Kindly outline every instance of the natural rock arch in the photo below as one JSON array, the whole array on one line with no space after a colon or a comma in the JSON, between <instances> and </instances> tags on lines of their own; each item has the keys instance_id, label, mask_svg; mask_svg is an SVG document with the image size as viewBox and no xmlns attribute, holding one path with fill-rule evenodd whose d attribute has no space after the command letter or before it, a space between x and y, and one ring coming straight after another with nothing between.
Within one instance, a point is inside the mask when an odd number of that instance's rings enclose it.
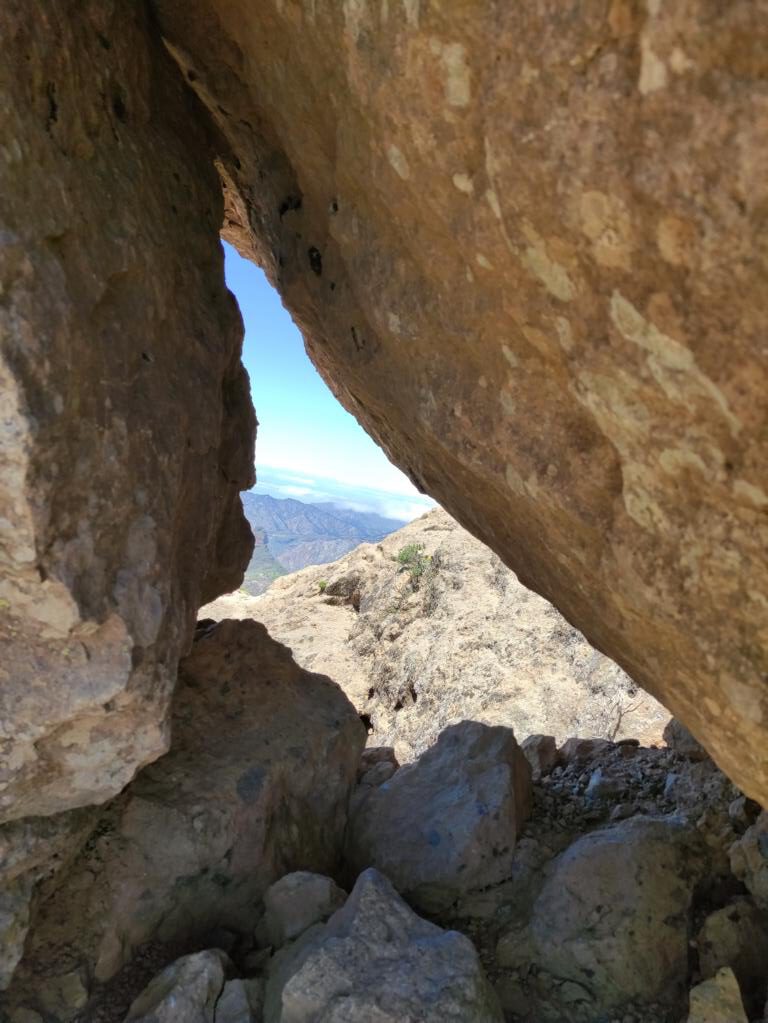
<instances>
[{"instance_id":1,"label":"natural rock arch","mask_svg":"<svg viewBox=\"0 0 768 1023\"><path fill-rule=\"evenodd\" d=\"M158 0L154 6L39 0L32 10L4 14L2 222L2 562L4 766L0 772L0 821L104 801L166 746L165 722L177 661L188 643L198 604L234 584L249 551L236 494L251 483L252 416L239 357L238 316L223 281L218 229L266 269L304 332L310 354L340 399L414 479L688 724L745 792L768 798L766 650L766 251L761 243L766 197L765 3L697 0L684 9L624 0L534 4L278 0L262 3Z\"/></svg>"}]
</instances>

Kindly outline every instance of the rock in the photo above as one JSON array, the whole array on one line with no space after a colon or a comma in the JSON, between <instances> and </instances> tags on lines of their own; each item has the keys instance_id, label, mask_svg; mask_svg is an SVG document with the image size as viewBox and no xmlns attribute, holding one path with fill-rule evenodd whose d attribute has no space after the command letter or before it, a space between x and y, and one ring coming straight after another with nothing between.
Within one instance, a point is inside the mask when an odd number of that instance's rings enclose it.
<instances>
[{"instance_id":1,"label":"rock","mask_svg":"<svg viewBox=\"0 0 768 1023\"><path fill-rule=\"evenodd\" d=\"M768 368L763 357L766 315L762 168L768 158L762 83L768 28L752 0L644 5L622 0L591 6L575 21L567 4L494 5L405 3L259 4L238 0L157 0L158 29L231 148L221 156L227 199L225 236L264 267L304 333L308 351L334 391L418 485L506 559L525 583L551 599L597 648L612 656L694 730L747 794L768 803L765 613L768 491L763 455Z\"/></svg>"},{"instance_id":2,"label":"rock","mask_svg":"<svg viewBox=\"0 0 768 1023\"><path fill-rule=\"evenodd\" d=\"M592 759L610 748L611 743L605 739L572 737L565 741L558 751L558 759L561 764L566 765L573 763L583 763Z\"/></svg>"},{"instance_id":3,"label":"rock","mask_svg":"<svg viewBox=\"0 0 768 1023\"><path fill-rule=\"evenodd\" d=\"M610 799L614 798L622 792L622 784L616 779L605 773L602 769L598 768L590 776L585 792L585 797L589 800L597 800Z\"/></svg>"},{"instance_id":4,"label":"rock","mask_svg":"<svg viewBox=\"0 0 768 1023\"><path fill-rule=\"evenodd\" d=\"M0 273L0 379L2 435L0 462L0 718L3 722L3 762L0 766L0 824L27 816L45 817L112 798L147 764L168 750L168 713L179 657L189 648L198 605L238 585L253 546L237 493L253 484L254 417L240 355L242 323L225 283L218 234L224 209L206 114L187 89L145 10L90 2L83 21L67 0L53 0L45 19L30 19L18 8L1 15L3 139L12 140L13 157L6 160L0 210L3 257ZM59 25L54 50L44 23Z\"/></svg>"},{"instance_id":5,"label":"rock","mask_svg":"<svg viewBox=\"0 0 768 1023\"><path fill-rule=\"evenodd\" d=\"M371 720L371 743L391 746L399 763L411 762L434 743L443 729L467 719L512 728L519 737L551 732L560 743L572 735L641 737L645 744L659 743L670 713L636 685L618 666L597 652L548 602L529 591L492 551L473 537L442 509L435 509L375 544L363 544L333 565L320 565L278 580L257 600L242 593L227 594L200 611L215 619L251 617L263 622L274 637L291 648L298 663L307 670L320 671L339 681L352 703ZM319 589L338 573L342 579L354 574L360 597L359 611L350 604L328 604ZM397 559L401 551L420 546L427 566L416 589Z\"/></svg>"},{"instance_id":6,"label":"rock","mask_svg":"<svg viewBox=\"0 0 768 1023\"><path fill-rule=\"evenodd\" d=\"M446 728L436 743L413 764L403 766L388 782L371 790L352 812L347 833L347 861L354 872L372 865L384 872L411 903L428 911L443 909L465 891L499 882L509 875L517 836L531 809L531 770L510 729L484 726L473 721Z\"/></svg>"},{"instance_id":7,"label":"rock","mask_svg":"<svg viewBox=\"0 0 768 1023\"><path fill-rule=\"evenodd\" d=\"M664 729L663 735L667 746L679 754L693 760L705 759L708 755L704 748L692 734L679 720L672 718Z\"/></svg>"},{"instance_id":8,"label":"rock","mask_svg":"<svg viewBox=\"0 0 768 1023\"><path fill-rule=\"evenodd\" d=\"M694 855L685 851L690 834L675 820L635 817L615 825L583 835L556 859L534 904L525 942L499 943L499 963L510 968L533 961L542 972L540 998L546 1003L561 996L559 988L565 981L577 986L589 1020L621 1009L627 1002L657 1002L674 1008L684 996L688 961L688 930L687 917L692 895L696 864Z\"/></svg>"},{"instance_id":9,"label":"rock","mask_svg":"<svg viewBox=\"0 0 768 1023\"><path fill-rule=\"evenodd\" d=\"M726 967L717 972L715 976L695 986L690 993L690 1009L687 1023L749 1023L741 998L739 986L732 970Z\"/></svg>"},{"instance_id":10,"label":"rock","mask_svg":"<svg viewBox=\"0 0 768 1023\"><path fill-rule=\"evenodd\" d=\"M0 991L7 986L22 955L31 918L36 887L43 880L50 879L68 864L93 827L98 813L97 808L84 808L49 817L24 819L10 822L0 827L0 943Z\"/></svg>"},{"instance_id":11,"label":"rock","mask_svg":"<svg viewBox=\"0 0 768 1023\"><path fill-rule=\"evenodd\" d=\"M265 914L264 923L268 942L276 948L280 948L288 941L295 939L313 924L324 921L344 903L347 894L331 878L305 871L299 871L287 875L269 887L264 896Z\"/></svg>"},{"instance_id":12,"label":"rock","mask_svg":"<svg viewBox=\"0 0 768 1023\"><path fill-rule=\"evenodd\" d=\"M763 811L756 821L730 849L730 862L733 873L746 885L756 902L764 909L768 909L768 811Z\"/></svg>"},{"instance_id":13,"label":"rock","mask_svg":"<svg viewBox=\"0 0 768 1023\"><path fill-rule=\"evenodd\" d=\"M264 987L262 979L255 978L246 980L238 979L227 981L215 1006L215 1023L261 1023L263 1006Z\"/></svg>"},{"instance_id":14,"label":"rock","mask_svg":"<svg viewBox=\"0 0 768 1023\"><path fill-rule=\"evenodd\" d=\"M695 940L695 946L698 952L700 973L705 978L712 978L722 967L729 967L735 976L751 1018L761 1012L766 993L768 953L768 914L760 911L747 899L740 898L710 914L701 926Z\"/></svg>"},{"instance_id":15,"label":"rock","mask_svg":"<svg viewBox=\"0 0 768 1023\"><path fill-rule=\"evenodd\" d=\"M502 1023L503 1017L495 996L482 971L476 951L468 939L454 931L445 931L415 915L383 876L371 868L360 875L345 906L334 914L326 925L313 929L277 965L268 982L265 1023L314 1023L319 1020L359 1023L442 1023L447 1020Z\"/></svg>"},{"instance_id":16,"label":"rock","mask_svg":"<svg viewBox=\"0 0 768 1023\"><path fill-rule=\"evenodd\" d=\"M215 1023L217 1015L216 1008L223 990L226 972L232 967L224 953L217 950L209 950L185 956L177 960L155 977L143 992L132 1004L126 1018L126 1023L202 1023Z\"/></svg>"},{"instance_id":17,"label":"rock","mask_svg":"<svg viewBox=\"0 0 768 1023\"><path fill-rule=\"evenodd\" d=\"M358 771L358 780L360 780L373 768L382 763L390 764L394 771L400 766L393 747L369 747L363 750Z\"/></svg>"},{"instance_id":18,"label":"rock","mask_svg":"<svg viewBox=\"0 0 768 1023\"><path fill-rule=\"evenodd\" d=\"M357 715L338 687L327 678L300 670L286 649L270 639L264 627L254 622L223 622L202 634L181 666L173 711L173 748L167 756L144 770L120 797L104 811L88 844L39 909L12 992L31 1006L48 985L55 986L62 961L82 969L99 983L107 980L147 941L204 943L221 928L249 935L255 926L258 901L273 882L291 869L308 868L328 873L338 866L348 801L366 736Z\"/></svg>"},{"instance_id":19,"label":"rock","mask_svg":"<svg viewBox=\"0 0 768 1023\"><path fill-rule=\"evenodd\" d=\"M521 749L529 763L534 781L538 781L542 776L548 774L557 763L558 759L556 740L554 736L536 734L528 736L521 744Z\"/></svg>"},{"instance_id":20,"label":"rock","mask_svg":"<svg viewBox=\"0 0 768 1023\"><path fill-rule=\"evenodd\" d=\"M382 761L371 768L363 775L360 781L360 786L377 787L390 779L397 769L392 762Z\"/></svg>"}]
</instances>

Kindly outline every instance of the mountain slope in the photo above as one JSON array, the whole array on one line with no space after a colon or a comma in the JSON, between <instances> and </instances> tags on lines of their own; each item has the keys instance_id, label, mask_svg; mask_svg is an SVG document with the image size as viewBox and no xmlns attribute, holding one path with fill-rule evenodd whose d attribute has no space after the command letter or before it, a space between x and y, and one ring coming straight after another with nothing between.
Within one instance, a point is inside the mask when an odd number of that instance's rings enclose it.
<instances>
[{"instance_id":1,"label":"mountain slope","mask_svg":"<svg viewBox=\"0 0 768 1023\"><path fill-rule=\"evenodd\" d=\"M401 521L385 518L373 513L338 507L330 503L313 504L293 499L279 499L266 495L249 492L242 495L244 512L258 541L253 558L247 570L243 588L252 595L263 592L277 576L285 572L334 561L364 542L375 542L403 525Z\"/></svg>"},{"instance_id":2,"label":"mountain slope","mask_svg":"<svg viewBox=\"0 0 768 1023\"><path fill-rule=\"evenodd\" d=\"M253 617L265 623L272 636L290 647L302 667L327 674L340 684L360 712L371 718L374 745L394 745L401 760L410 760L432 743L445 726L466 719L512 726L519 738L543 731L562 740L570 736L637 737L647 743L659 740L670 715L612 662L598 652L544 599L526 589L498 558L442 511L436 509L376 544L363 545L333 564L310 568L277 580L263 596L253 599L235 593L201 609L201 617Z\"/></svg>"}]
</instances>

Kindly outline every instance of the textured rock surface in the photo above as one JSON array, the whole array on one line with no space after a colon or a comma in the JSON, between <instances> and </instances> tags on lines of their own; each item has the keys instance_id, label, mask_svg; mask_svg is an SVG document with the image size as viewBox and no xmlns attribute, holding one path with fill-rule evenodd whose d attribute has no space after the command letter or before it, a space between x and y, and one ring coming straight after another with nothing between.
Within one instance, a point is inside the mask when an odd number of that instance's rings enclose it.
<instances>
[{"instance_id":1,"label":"textured rock surface","mask_svg":"<svg viewBox=\"0 0 768 1023\"><path fill-rule=\"evenodd\" d=\"M156 977L132 1005L125 1023L214 1023L215 1010L224 986L225 973L231 966L224 954L216 950L212 950L189 955L174 962Z\"/></svg>"},{"instance_id":2,"label":"textured rock surface","mask_svg":"<svg viewBox=\"0 0 768 1023\"><path fill-rule=\"evenodd\" d=\"M464 891L500 882L509 874L518 834L531 809L531 770L510 729L500 727L490 728L473 721L446 728L437 742L413 764L404 766L380 786L358 790L364 797L352 808L347 836L346 859L354 872L373 866L385 873L411 903L431 912L448 907Z\"/></svg>"},{"instance_id":3,"label":"textured rock surface","mask_svg":"<svg viewBox=\"0 0 768 1023\"><path fill-rule=\"evenodd\" d=\"M219 927L249 933L257 921L257 901L271 883L296 868L329 872L337 865L350 794L366 735L354 710L334 682L298 668L287 649L271 640L262 626L252 622L224 622L203 632L182 664L173 709L173 747L169 754L145 769L101 815L87 845L53 890L44 891L23 959L10 990L12 997L34 1007L47 990L56 990L59 974L76 970L94 981L108 981L143 942L203 942ZM66 1018L66 1005L56 1006L61 1018Z\"/></svg>"},{"instance_id":4,"label":"textured rock surface","mask_svg":"<svg viewBox=\"0 0 768 1023\"><path fill-rule=\"evenodd\" d=\"M502 1023L503 1017L495 997L484 976L477 954L469 939L455 932L447 932L415 915L383 875L372 869L361 874L345 905L323 926L309 931L299 943L276 962L267 988L265 1023L437 1023Z\"/></svg>"},{"instance_id":5,"label":"textured rock surface","mask_svg":"<svg viewBox=\"0 0 768 1023\"><path fill-rule=\"evenodd\" d=\"M511 727L520 739L532 733L554 733L559 742L573 735L621 738L634 735L648 744L659 741L670 714L610 661L598 653L549 603L525 588L488 548L471 536L444 512L436 509L377 544L362 546L335 564L314 567L278 581L258 599L231 593L201 610L201 617L252 617L265 623L273 636L290 647L304 668L325 673L338 680L360 712L369 716L373 730L370 743L395 745L400 762L411 761L433 743L444 727L466 719ZM425 568L417 580L397 559L399 553L415 544L424 548L417 556Z\"/></svg>"},{"instance_id":6,"label":"textured rock surface","mask_svg":"<svg viewBox=\"0 0 768 1023\"><path fill-rule=\"evenodd\" d=\"M0 19L0 132L2 147L0 315L0 821L57 812L114 797L139 768L167 749L167 710L179 657L188 646L198 603L237 584L251 549L237 491L252 484L253 413L240 360L241 322L234 301L224 286L222 255L216 236L222 213L211 138L197 100L182 83L140 5L54 0L5 10Z\"/></svg>"},{"instance_id":7,"label":"textured rock surface","mask_svg":"<svg viewBox=\"0 0 768 1023\"><path fill-rule=\"evenodd\" d=\"M298 871L287 875L271 885L264 896L265 917L263 922L267 939L273 947L278 948L301 935L311 925L325 920L343 904L347 895L331 878L306 871Z\"/></svg>"},{"instance_id":8,"label":"textured rock surface","mask_svg":"<svg viewBox=\"0 0 768 1023\"><path fill-rule=\"evenodd\" d=\"M742 1002L738 983L732 970L726 967L718 971L715 976L694 987L690 993L690 1010L687 1023L749 1023Z\"/></svg>"},{"instance_id":9,"label":"textured rock surface","mask_svg":"<svg viewBox=\"0 0 768 1023\"><path fill-rule=\"evenodd\" d=\"M756 902L768 911L768 811L764 811L755 822L733 846L730 853L731 866L735 875L741 879L753 896Z\"/></svg>"},{"instance_id":10,"label":"textured rock surface","mask_svg":"<svg viewBox=\"0 0 768 1023\"><path fill-rule=\"evenodd\" d=\"M521 966L533 960L541 970L541 1019L557 1019L557 1002L572 1002L572 1019L594 1020L636 1001L650 1001L674 1009L684 996L688 959L688 917L695 879L691 835L677 820L636 817L611 827L593 832L576 840L553 864L547 880L533 906L529 924L522 937L511 933L502 943L498 954L506 966Z\"/></svg>"},{"instance_id":11,"label":"textured rock surface","mask_svg":"<svg viewBox=\"0 0 768 1023\"><path fill-rule=\"evenodd\" d=\"M768 647L768 488L764 455L768 384L764 340L768 298L765 232L768 95L765 90L768 14L766 0L692 0L685 4L591 0L577 8L550 0L519 4L394 0L324 4L291 0L157 0L158 21L171 49L238 156L227 161L227 236L265 266L306 335L309 351L337 394L419 484L508 561L525 583L551 599L573 623L680 717L749 794L767 799Z\"/></svg>"}]
</instances>

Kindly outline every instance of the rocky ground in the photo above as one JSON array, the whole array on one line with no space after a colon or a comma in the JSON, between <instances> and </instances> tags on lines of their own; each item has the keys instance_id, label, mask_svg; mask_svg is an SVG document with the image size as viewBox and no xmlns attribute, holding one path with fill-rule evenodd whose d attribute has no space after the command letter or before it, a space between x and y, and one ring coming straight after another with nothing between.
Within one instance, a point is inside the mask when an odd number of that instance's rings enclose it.
<instances>
[{"instance_id":1,"label":"rocky ground","mask_svg":"<svg viewBox=\"0 0 768 1023\"><path fill-rule=\"evenodd\" d=\"M444 727L465 719L506 725L522 736L547 731L563 742L568 736L636 737L647 744L659 740L670 714L611 661L595 650L547 601L525 588L497 557L441 510L432 511L377 544L364 544L334 564L312 567L275 581L266 593L255 599L241 592L222 597L200 610L201 618L254 618L265 623L271 635L291 648L299 665L334 678L371 726L370 744L393 746L401 763L411 760L434 742Z\"/></svg>"},{"instance_id":2,"label":"rocky ground","mask_svg":"<svg viewBox=\"0 0 768 1023\"><path fill-rule=\"evenodd\" d=\"M310 871L288 874L267 889L255 908L251 931L221 930L215 949L189 953L169 965L139 995L150 965L161 966L175 952L169 945L148 950L104 988L78 1020L87 1023L309 1023L749 1023L768 1021L768 816L738 791L682 730L668 730L669 747L641 747L637 742L571 739L557 748L549 737L537 736L518 747L509 729L468 723L445 730L436 745L414 763L399 768L391 748L368 748L363 755L351 801L344 856L334 879ZM39 1023L43 1015L13 1014L13 1023Z\"/></svg>"}]
</instances>

